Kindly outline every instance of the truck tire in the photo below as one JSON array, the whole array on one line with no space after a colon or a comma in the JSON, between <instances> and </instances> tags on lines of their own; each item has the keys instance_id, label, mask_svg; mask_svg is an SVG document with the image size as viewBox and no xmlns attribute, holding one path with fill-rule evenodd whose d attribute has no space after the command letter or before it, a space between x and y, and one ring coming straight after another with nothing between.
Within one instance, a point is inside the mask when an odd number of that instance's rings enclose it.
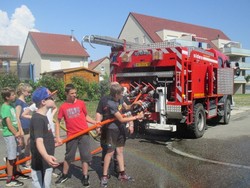
<instances>
[{"instance_id":1,"label":"truck tire","mask_svg":"<svg viewBox=\"0 0 250 188\"><path fill-rule=\"evenodd\" d=\"M224 105L224 111L223 122L222 123L226 125L227 124L229 123L231 115L231 104L229 99L226 99Z\"/></svg>"},{"instance_id":2,"label":"truck tire","mask_svg":"<svg viewBox=\"0 0 250 188\"><path fill-rule=\"evenodd\" d=\"M214 123L218 124L220 123L225 125L229 123L231 115L231 104L229 99L227 99L224 101L223 112L224 110L224 115L220 116L221 115L218 115L214 118L213 119Z\"/></svg>"},{"instance_id":3,"label":"truck tire","mask_svg":"<svg viewBox=\"0 0 250 188\"><path fill-rule=\"evenodd\" d=\"M196 103L194 107L193 122L190 126L191 136L195 138L199 138L203 136L205 131L206 125L206 117L204 108L202 104L200 103Z\"/></svg>"}]
</instances>

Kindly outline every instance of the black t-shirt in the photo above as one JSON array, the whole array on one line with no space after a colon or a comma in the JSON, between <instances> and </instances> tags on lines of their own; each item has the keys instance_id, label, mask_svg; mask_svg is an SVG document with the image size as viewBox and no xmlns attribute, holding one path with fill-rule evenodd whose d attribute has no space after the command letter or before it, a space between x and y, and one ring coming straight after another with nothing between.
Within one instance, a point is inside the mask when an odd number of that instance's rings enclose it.
<instances>
[{"instance_id":1,"label":"black t-shirt","mask_svg":"<svg viewBox=\"0 0 250 188\"><path fill-rule=\"evenodd\" d=\"M45 160L43 159L36 146L36 139L39 138L43 138L43 142L46 150L49 155L54 155L55 149L55 144L53 135L52 130L49 124L47 117L38 113L34 113L32 116L30 126L30 144L32 157L31 161L31 165L32 169L37 170L44 170L48 168L51 168Z\"/></svg>"},{"instance_id":2,"label":"black t-shirt","mask_svg":"<svg viewBox=\"0 0 250 188\"><path fill-rule=\"evenodd\" d=\"M110 116L109 110L107 104L107 102L110 98L110 96L105 96L101 98L98 104L96 112L102 115L103 116L103 120L105 120L113 117Z\"/></svg>"},{"instance_id":3,"label":"black t-shirt","mask_svg":"<svg viewBox=\"0 0 250 188\"><path fill-rule=\"evenodd\" d=\"M119 111L122 115L123 111L123 103L124 103L123 99L119 100L120 101L116 101L112 98L109 98L107 102L107 106L108 112L110 117L115 117L115 115L113 115ZM122 123L118 120L116 120L107 125L109 129L115 129L119 128L120 129L124 129L126 124L124 123Z\"/></svg>"},{"instance_id":4,"label":"black t-shirt","mask_svg":"<svg viewBox=\"0 0 250 188\"><path fill-rule=\"evenodd\" d=\"M101 98L98 104L96 112L102 115L103 115L103 120L110 119L108 118L112 118L114 117L110 112L110 110L108 104L108 100L112 100L113 99L109 96L105 96ZM123 99L119 100L119 104L121 104L122 105L124 101L127 105L128 105L132 104L131 103L126 95L125 97L124 95ZM122 113L126 111L124 110L120 112L122 112Z\"/></svg>"}]
</instances>

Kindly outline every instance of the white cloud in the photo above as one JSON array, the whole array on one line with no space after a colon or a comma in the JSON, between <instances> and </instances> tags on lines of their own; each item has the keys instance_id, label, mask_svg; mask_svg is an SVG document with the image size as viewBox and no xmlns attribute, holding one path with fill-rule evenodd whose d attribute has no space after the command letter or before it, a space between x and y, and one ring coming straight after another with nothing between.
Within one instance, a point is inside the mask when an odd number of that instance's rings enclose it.
<instances>
[{"instance_id":1,"label":"white cloud","mask_svg":"<svg viewBox=\"0 0 250 188\"><path fill-rule=\"evenodd\" d=\"M9 19L7 12L0 10L0 45L18 45L20 48L20 52L21 54L29 31L39 31L35 29L35 19L32 13L28 8L27 6L23 5L20 7L15 9L15 11Z\"/></svg>"}]
</instances>

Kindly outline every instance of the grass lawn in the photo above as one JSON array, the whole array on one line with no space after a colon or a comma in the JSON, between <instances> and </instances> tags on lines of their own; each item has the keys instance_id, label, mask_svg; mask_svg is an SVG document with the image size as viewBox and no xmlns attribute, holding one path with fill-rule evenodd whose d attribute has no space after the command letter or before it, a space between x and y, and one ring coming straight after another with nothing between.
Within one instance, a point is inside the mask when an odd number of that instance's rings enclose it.
<instances>
[{"instance_id":1,"label":"grass lawn","mask_svg":"<svg viewBox=\"0 0 250 188\"><path fill-rule=\"evenodd\" d=\"M88 114L91 118L95 118L95 117L97 106L99 102L100 101L85 101L86 106L87 108Z\"/></svg>"},{"instance_id":2,"label":"grass lawn","mask_svg":"<svg viewBox=\"0 0 250 188\"><path fill-rule=\"evenodd\" d=\"M234 95L233 96L233 97L235 104L236 107L245 106L249 106L250 108L250 94L236 94Z\"/></svg>"}]
</instances>

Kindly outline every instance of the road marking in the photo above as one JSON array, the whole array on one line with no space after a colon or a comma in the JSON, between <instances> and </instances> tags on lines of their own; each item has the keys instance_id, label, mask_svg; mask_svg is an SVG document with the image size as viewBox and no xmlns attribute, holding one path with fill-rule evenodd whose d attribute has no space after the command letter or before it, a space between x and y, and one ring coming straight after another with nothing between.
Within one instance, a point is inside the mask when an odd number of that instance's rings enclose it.
<instances>
[{"instance_id":1,"label":"road marking","mask_svg":"<svg viewBox=\"0 0 250 188\"><path fill-rule=\"evenodd\" d=\"M215 164L218 164L228 166L235 167L239 168L250 169L250 166L236 164L224 162L213 160L208 159L193 155L194 154L190 154L179 150L173 147L171 143L168 143L166 147L173 152L179 155L180 155L194 159L207 162Z\"/></svg>"}]
</instances>

